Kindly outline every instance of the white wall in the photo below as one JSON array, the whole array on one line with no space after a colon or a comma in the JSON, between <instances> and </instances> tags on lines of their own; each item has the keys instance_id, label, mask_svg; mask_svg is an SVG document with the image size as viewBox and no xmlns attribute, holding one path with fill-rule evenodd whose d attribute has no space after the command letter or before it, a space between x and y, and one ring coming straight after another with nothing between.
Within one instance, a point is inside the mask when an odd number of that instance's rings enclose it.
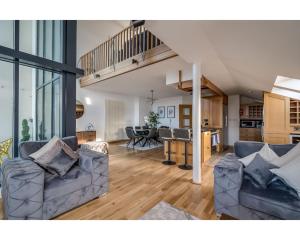
<instances>
[{"instance_id":1,"label":"white wall","mask_svg":"<svg viewBox=\"0 0 300 240\"><path fill-rule=\"evenodd\" d=\"M160 125L170 126L172 128L178 128L179 126L179 104L183 104L183 100L182 96L175 96L177 97L173 97L160 99L154 102L152 109L156 114L159 106L164 106L165 108L165 117L159 119L160 123ZM175 106L175 118L167 118L167 106Z\"/></svg>"},{"instance_id":2,"label":"white wall","mask_svg":"<svg viewBox=\"0 0 300 240\"><path fill-rule=\"evenodd\" d=\"M105 100L113 100L120 101L124 102L124 123L121 124L127 126L132 126L136 125L139 120L136 115L140 113L136 110L141 108L140 107L137 102L139 100L137 97L117 94L91 90L86 88L80 88L79 82L77 80L77 100L81 101L85 107L85 111L82 117L76 120L76 130L79 131L86 130L89 123L93 124L95 128L98 140L106 140L105 137ZM125 131L122 133L117 133L120 140L125 138ZM86 101L86 98L89 98L91 104L89 106Z\"/></svg>"},{"instance_id":3,"label":"white wall","mask_svg":"<svg viewBox=\"0 0 300 240\"><path fill-rule=\"evenodd\" d=\"M118 21L114 21L110 20L109 21L103 20L84 20L82 21L77 21L77 61L84 54L93 49L120 31L125 28Z\"/></svg>"},{"instance_id":4,"label":"white wall","mask_svg":"<svg viewBox=\"0 0 300 240\"><path fill-rule=\"evenodd\" d=\"M233 146L235 142L239 140L239 131L240 119L239 115L240 105L240 96L238 95L230 95L232 96L228 96L228 144L231 146Z\"/></svg>"}]
</instances>

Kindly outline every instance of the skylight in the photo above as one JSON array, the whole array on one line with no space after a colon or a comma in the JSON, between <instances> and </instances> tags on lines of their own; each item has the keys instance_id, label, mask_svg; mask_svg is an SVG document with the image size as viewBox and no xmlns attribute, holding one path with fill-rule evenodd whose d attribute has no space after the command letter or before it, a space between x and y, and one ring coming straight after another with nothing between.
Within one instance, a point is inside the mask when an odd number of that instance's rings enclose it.
<instances>
[{"instance_id":1,"label":"skylight","mask_svg":"<svg viewBox=\"0 0 300 240\"><path fill-rule=\"evenodd\" d=\"M281 76L277 76L277 77L271 92L277 94L291 98L295 99L300 100L300 79L289 78L287 77Z\"/></svg>"},{"instance_id":2,"label":"skylight","mask_svg":"<svg viewBox=\"0 0 300 240\"><path fill-rule=\"evenodd\" d=\"M277 76L276 80L274 84L275 87L279 87L291 90L294 91L292 90L300 91L300 79L295 79L281 76Z\"/></svg>"}]
</instances>

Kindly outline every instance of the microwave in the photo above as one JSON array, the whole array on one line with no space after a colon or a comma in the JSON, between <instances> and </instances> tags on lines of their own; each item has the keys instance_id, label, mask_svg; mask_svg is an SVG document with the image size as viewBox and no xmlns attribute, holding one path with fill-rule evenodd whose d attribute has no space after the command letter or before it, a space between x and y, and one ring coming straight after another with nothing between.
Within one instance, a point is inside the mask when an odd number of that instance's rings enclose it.
<instances>
[{"instance_id":1,"label":"microwave","mask_svg":"<svg viewBox=\"0 0 300 240\"><path fill-rule=\"evenodd\" d=\"M240 120L240 127L243 128L256 128L256 121L254 120Z\"/></svg>"}]
</instances>

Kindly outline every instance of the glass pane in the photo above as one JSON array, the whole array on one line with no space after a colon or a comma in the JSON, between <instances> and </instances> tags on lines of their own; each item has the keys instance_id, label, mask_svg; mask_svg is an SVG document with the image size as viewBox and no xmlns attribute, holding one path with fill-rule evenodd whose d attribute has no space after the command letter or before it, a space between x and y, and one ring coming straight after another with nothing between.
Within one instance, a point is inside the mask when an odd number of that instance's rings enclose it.
<instances>
[{"instance_id":1,"label":"glass pane","mask_svg":"<svg viewBox=\"0 0 300 240\"><path fill-rule=\"evenodd\" d=\"M14 46L14 21L10 20L11 21L5 20L0 20L0 45L11 48L15 47Z\"/></svg>"},{"instance_id":2,"label":"glass pane","mask_svg":"<svg viewBox=\"0 0 300 240\"><path fill-rule=\"evenodd\" d=\"M61 98L62 94L61 93L61 83L60 78L61 76L57 74L57 80L53 82L53 118L54 124L53 122L54 127L53 131L54 131L53 135L57 136L61 136L61 122L62 116L61 118L62 113L62 109Z\"/></svg>"},{"instance_id":3,"label":"glass pane","mask_svg":"<svg viewBox=\"0 0 300 240\"><path fill-rule=\"evenodd\" d=\"M184 126L186 127L190 126L190 120L188 119L184 119Z\"/></svg>"},{"instance_id":4,"label":"glass pane","mask_svg":"<svg viewBox=\"0 0 300 240\"><path fill-rule=\"evenodd\" d=\"M49 84L45 86L45 88L44 95L45 93L44 100L44 135L46 139L50 139L52 136L51 132L52 116L51 112L52 108L52 86L53 85Z\"/></svg>"},{"instance_id":5,"label":"glass pane","mask_svg":"<svg viewBox=\"0 0 300 240\"><path fill-rule=\"evenodd\" d=\"M190 108L184 108L184 115L190 115Z\"/></svg>"},{"instance_id":6,"label":"glass pane","mask_svg":"<svg viewBox=\"0 0 300 240\"><path fill-rule=\"evenodd\" d=\"M24 52L28 53L42 57L59 62L62 62L62 21L55 20L41 20L35 21L37 20L31 21L25 20L20 22L20 50Z\"/></svg>"},{"instance_id":7,"label":"glass pane","mask_svg":"<svg viewBox=\"0 0 300 240\"><path fill-rule=\"evenodd\" d=\"M44 131L43 114L44 114L43 107L43 95L44 89L42 88L38 90L37 91L37 122L36 120L37 128L37 139L40 140L45 140Z\"/></svg>"},{"instance_id":8,"label":"glass pane","mask_svg":"<svg viewBox=\"0 0 300 240\"><path fill-rule=\"evenodd\" d=\"M31 67L20 66L19 71L20 75L19 76L19 104L20 108L19 109L19 140L20 142L24 141L35 140L35 102L35 89L36 73L36 69L30 68Z\"/></svg>"},{"instance_id":9,"label":"glass pane","mask_svg":"<svg viewBox=\"0 0 300 240\"><path fill-rule=\"evenodd\" d=\"M37 32L36 25L36 21L22 20L24 21L20 21L20 47L19 45L20 51L22 51L31 54L36 55L36 36Z\"/></svg>"},{"instance_id":10,"label":"glass pane","mask_svg":"<svg viewBox=\"0 0 300 240\"><path fill-rule=\"evenodd\" d=\"M12 157L12 144L11 140L13 137L13 64L1 61L0 62L0 105L1 113L0 118L1 116L0 125L0 145L3 147L5 151L1 150L0 155L0 161L5 158L8 157L7 152ZM5 143L2 141L6 141Z\"/></svg>"}]
</instances>

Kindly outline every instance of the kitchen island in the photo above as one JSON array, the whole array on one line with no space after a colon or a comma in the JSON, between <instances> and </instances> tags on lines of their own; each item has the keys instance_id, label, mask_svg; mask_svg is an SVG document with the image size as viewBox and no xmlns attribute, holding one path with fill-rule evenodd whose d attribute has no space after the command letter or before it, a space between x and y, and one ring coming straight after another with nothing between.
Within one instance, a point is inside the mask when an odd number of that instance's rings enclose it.
<instances>
[{"instance_id":1,"label":"kitchen island","mask_svg":"<svg viewBox=\"0 0 300 240\"><path fill-rule=\"evenodd\" d=\"M222 152L223 150L223 138L222 129L203 129L201 135L201 162L204 162L210 159L212 155L213 148L215 148L216 153L217 152ZM170 143L171 145L171 160L176 162L177 165L184 164L185 150L185 143L182 141L175 139ZM193 143L191 142L187 144L188 156L188 164L192 165L193 151ZM166 159L168 158L168 147L166 142L164 146L164 151ZM215 134L218 134L219 142L217 145L214 141L213 138ZM212 146L212 142L213 144L215 146Z\"/></svg>"}]
</instances>

